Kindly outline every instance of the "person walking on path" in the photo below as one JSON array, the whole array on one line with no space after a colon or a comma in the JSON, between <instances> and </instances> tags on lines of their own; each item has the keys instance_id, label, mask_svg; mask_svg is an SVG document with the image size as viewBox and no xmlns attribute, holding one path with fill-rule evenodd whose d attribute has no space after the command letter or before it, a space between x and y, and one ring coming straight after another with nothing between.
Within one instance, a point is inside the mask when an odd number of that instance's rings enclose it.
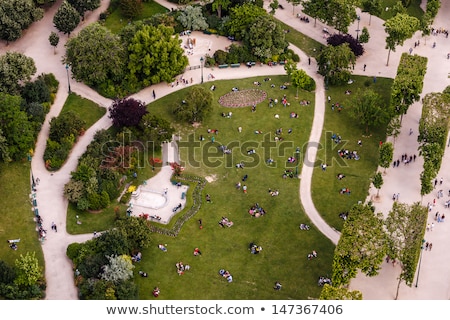
<instances>
[{"instance_id":1,"label":"person walking on path","mask_svg":"<svg viewBox=\"0 0 450 320\"><path fill-rule=\"evenodd\" d=\"M156 99L155 89L154 91L153 89L152 93L153 99Z\"/></svg>"}]
</instances>

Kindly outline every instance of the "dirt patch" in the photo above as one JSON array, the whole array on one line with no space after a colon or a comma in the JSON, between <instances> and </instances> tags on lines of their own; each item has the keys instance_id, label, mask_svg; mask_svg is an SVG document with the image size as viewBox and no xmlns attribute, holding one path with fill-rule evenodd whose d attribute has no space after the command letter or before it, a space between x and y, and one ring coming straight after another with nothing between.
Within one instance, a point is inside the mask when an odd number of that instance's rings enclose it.
<instances>
[{"instance_id":1,"label":"dirt patch","mask_svg":"<svg viewBox=\"0 0 450 320\"><path fill-rule=\"evenodd\" d=\"M212 175L210 176L206 176L205 178L209 183L213 182L217 180L217 175Z\"/></svg>"}]
</instances>

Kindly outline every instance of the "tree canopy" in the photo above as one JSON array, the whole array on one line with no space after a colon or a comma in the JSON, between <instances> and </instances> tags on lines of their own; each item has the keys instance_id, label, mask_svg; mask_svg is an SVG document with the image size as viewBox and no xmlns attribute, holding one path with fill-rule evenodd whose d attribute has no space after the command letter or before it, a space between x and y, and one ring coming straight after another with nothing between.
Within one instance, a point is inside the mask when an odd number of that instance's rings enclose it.
<instances>
[{"instance_id":1,"label":"tree canopy","mask_svg":"<svg viewBox=\"0 0 450 320\"><path fill-rule=\"evenodd\" d=\"M14 41L20 38L22 34L22 30L26 29L34 22L43 18L44 9L37 8L32 0L2 0L0 3L0 38L9 42Z\"/></svg>"},{"instance_id":2,"label":"tree canopy","mask_svg":"<svg viewBox=\"0 0 450 320\"><path fill-rule=\"evenodd\" d=\"M177 35L173 36L173 28L160 25L156 27L146 25L136 32L128 48L129 58L128 66L130 82L136 85L147 86L161 82L161 81L172 82L174 77L183 72L184 68L188 65L188 58L184 55L184 51L180 45L181 41Z\"/></svg>"},{"instance_id":3,"label":"tree canopy","mask_svg":"<svg viewBox=\"0 0 450 320\"><path fill-rule=\"evenodd\" d=\"M78 25L80 21L81 17L77 10L72 6L70 4L67 0L64 0L61 5L58 9L53 18L53 22L55 27L61 32L70 36L70 34Z\"/></svg>"},{"instance_id":4,"label":"tree canopy","mask_svg":"<svg viewBox=\"0 0 450 320\"><path fill-rule=\"evenodd\" d=\"M202 7L200 6L193 6L189 5L182 9L177 19L182 25L186 30L193 30L191 31L200 30L204 30L208 28L208 24L205 17L203 16Z\"/></svg>"},{"instance_id":5,"label":"tree canopy","mask_svg":"<svg viewBox=\"0 0 450 320\"><path fill-rule=\"evenodd\" d=\"M114 100L111 106L109 107L110 117L112 119L113 125L119 128L124 127L130 127L137 126L140 122L142 118L147 112L145 104L142 102L133 98L126 98L122 99L118 99Z\"/></svg>"},{"instance_id":6,"label":"tree canopy","mask_svg":"<svg viewBox=\"0 0 450 320\"><path fill-rule=\"evenodd\" d=\"M393 157L394 148L392 143L390 142L385 142L380 146L379 151L379 166L385 169L389 168L391 163L392 163Z\"/></svg>"},{"instance_id":7,"label":"tree canopy","mask_svg":"<svg viewBox=\"0 0 450 320\"><path fill-rule=\"evenodd\" d=\"M355 55L349 47L348 42L340 45L336 46L329 45L323 49L318 58L319 73L325 77L325 80L330 82L330 84L342 84L347 83L350 78L351 73L350 71L351 67L355 64L356 59Z\"/></svg>"},{"instance_id":8,"label":"tree canopy","mask_svg":"<svg viewBox=\"0 0 450 320\"><path fill-rule=\"evenodd\" d=\"M185 98L176 105L173 112L177 118L181 120L188 121L189 123L200 122L209 114L212 108L211 104L212 102L212 95L211 91L206 89L201 86L197 85L189 88Z\"/></svg>"},{"instance_id":9,"label":"tree canopy","mask_svg":"<svg viewBox=\"0 0 450 320\"><path fill-rule=\"evenodd\" d=\"M71 66L72 76L78 81L82 81L89 85L98 85L108 80L117 81L121 81L125 72L126 50L119 36L115 35L105 27L96 22L82 29L77 36L69 39L66 44L66 53L63 62Z\"/></svg>"},{"instance_id":10,"label":"tree canopy","mask_svg":"<svg viewBox=\"0 0 450 320\"><path fill-rule=\"evenodd\" d=\"M362 12L367 12L369 15L369 27L371 23L371 19L372 15L380 15L383 9L381 2L381 0L363 0L361 6L362 4Z\"/></svg>"},{"instance_id":11,"label":"tree canopy","mask_svg":"<svg viewBox=\"0 0 450 320\"><path fill-rule=\"evenodd\" d=\"M350 101L351 106L350 108L349 115L357 121L361 125L365 127L366 134L369 134L369 127L377 126L385 123L390 119L390 115L380 103L381 100L379 95L371 89L368 89L363 91L359 90L356 94L354 94Z\"/></svg>"},{"instance_id":12,"label":"tree canopy","mask_svg":"<svg viewBox=\"0 0 450 320\"><path fill-rule=\"evenodd\" d=\"M37 70L33 59L24 55L24 54L16 52L8 52L4 55L0 56L0 91L5 93L14 94L19 93L20 87L20 82L25 82L30 80L31 76L35 74Z\"/></svg>"},{"instance_id":13,"label":"tree canopy","mask_svg":"<svg viewBox=\"0 0 450 320\"><path fill-rule=\"evenodd\" d=\"M79 14L82 18L84 20L85 13L88 11L92 11L100 7L101 0L67 0L70 5L77 10Z\"/></svg>"},{"instance_id":14,"label":"tree canopy","mask_svg":"<svg viewBox=\"0 0 450 320\"><path fill-rule=\"evenodd\" d=\"M232 8L231 11L229 20L225 24L226 29L229 35L234 36L238 40L242 40L245 36L247 32L249 26L258 19L264 16L268 15L265 9L250 3L245 3L245 4ZM266 31L268 29L263 29Z\"/></svg>"}]
</instances>

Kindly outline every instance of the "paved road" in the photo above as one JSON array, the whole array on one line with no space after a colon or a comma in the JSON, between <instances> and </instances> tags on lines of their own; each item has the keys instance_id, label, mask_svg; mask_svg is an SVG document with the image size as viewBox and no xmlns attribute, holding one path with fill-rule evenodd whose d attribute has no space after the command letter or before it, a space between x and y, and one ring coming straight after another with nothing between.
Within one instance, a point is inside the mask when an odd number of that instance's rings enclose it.
<instances>
[{"instance_id":1,"label":"paved road","mask_svg":"<svg viewBox=\"0 0 450 320\"><path fill-rule=\"evenodd\" d=\"M37 200L46 225L54 221L58 224L58 233L50 232L43 247L46 264L47 299L77 299L77 290L73 282L73 272L71 262L65 255L66 246L73 242L82 242L90 239L91 235L72 236L65 232L67 202L62 195L63 186L70 178L70 172L76 168L78 158L85 150L97 130L110 127L111 123L107 113L80 139L63 168L52 175L46 171L42 158L49 129L48 120L39 135L32 167L35 177L39 177L41 181L38 187ZM54 14L62 0L58 0L42 20L32 25L20 40L6 47L4 43L0 43L0 54L8 50L21 52L34 59L38 69L38 73L53 73L60 81L60 88L47 119L58 115L67 97L68 89L66 71L61 62L66 35L61 37L56 56L48 42L48 36L51 31L56 31L51 21ZM401 299L448 299L449 272L444 267L449 255L442 244L447 240L446 224L436 227L429 239L435 242L432 252L425 252L422 264L420 289L401 288ZM391 54L389 67L386 66L387 50L383 50L385 36L380 19L373 17L369 27L367 14L363 14L359 27L368 26L371 38L366 46L366 53L358 59L354 73L373 76L394 77L401 53L407 51L411 45L420 38L424 42L418 34ZM418 200L417 192L420 185L418 178L421 168L420 158L415 165L408 168L390 169L384 179L385 183L381 191L381 201L376 203L377 210L386 214L392 204L390 200L391 191L401 192L401 201L411 203ZM450 64L446 59L446 53L450 51L449 40L439 36L428 40L428 46L422 45L413 52L430 57L428 71L425 78L424 93L440 91L449 84L446 73L449 69L441 67L446 63ZM378 277L369 279L359 275L352 283L351 288L361 290L366 299L393 299L392 283L395 287L395 278L399 271L398 267L386 266ZM310 185L313 167L305 166L302 170L302 179L300 185L300 197L305 210L314 223L333 243L337 243L339 235L324 222L315 208L310 195ZM298 66L305 69L317 82L316 101L314 123L309 142L320 141L325 104L324 99L323 82L315 71L315 65L306 65L306 55L297 48L293 48L303 59ZM407 152L416 152L417 144L407 133L411 127L416 133L422 105L414 104L404 119L402 133L396 140L395 156ZM319 21L315 28L313 23L306 24L295 17L301 10L296 7L293 14L291 9L277 10L275 17L321 42L325 41L321 31L323 26ZM266 66L259 68L226 70L222 69L211 70L216 79L244 78L249 76L279 74L286 73L281 66L271 68ZM197 65L201 56L208 52L224 48L230 44L226 39L194 33L198 39L194 54L188 57L191 65ZM85 85L71 80L71 90L107 108L111 101L102 97ZM158 98L177 90L166 84L160 84L145 89L133 96L145 102L151 102L151 93L154 89ZM435 26L450 29L448 17L450 10L450 4L444 2L436 20ZM101 8L87 14L85 22L75 30L74 35L84 26L97 20L98 15L108 7L110 0L103 0ZM449 156L447 151L441 172L447 187L450 181ZM185 77L194 79L194 84L200 81L199 69L186 72ZM310 152L306 155L310 162L315 159L316 148L309 148ZM437 49L432 49L429 45L433 41L437 41ZM156 1L169 7L174 5L162 0ZM286 8L293 8L284 0L279 1ZM430 195L423 200L430 201L434 195ZM349 30L356 30L356 26L352 25ZM366 71L361 67L367 63Z\"/></svg>"}]
</instances>

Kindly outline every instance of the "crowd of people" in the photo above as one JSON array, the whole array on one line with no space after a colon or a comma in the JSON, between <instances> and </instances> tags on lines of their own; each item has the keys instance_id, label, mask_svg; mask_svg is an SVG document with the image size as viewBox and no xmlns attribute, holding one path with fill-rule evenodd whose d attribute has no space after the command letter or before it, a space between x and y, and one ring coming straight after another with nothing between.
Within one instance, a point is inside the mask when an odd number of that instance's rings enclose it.
<instances>
[{"instance_id":1,"label":"crowd of people","mask_svg":"<svg viewBox=\"0 0 450 320\"><path fill-rule=\"evenodd\" d=\"M258 203L254 203L256 204L252 206L251 207L248 212L251 216L256 217L256 218L266 214L266 212Z\"/></svg>"}]
</instances>

